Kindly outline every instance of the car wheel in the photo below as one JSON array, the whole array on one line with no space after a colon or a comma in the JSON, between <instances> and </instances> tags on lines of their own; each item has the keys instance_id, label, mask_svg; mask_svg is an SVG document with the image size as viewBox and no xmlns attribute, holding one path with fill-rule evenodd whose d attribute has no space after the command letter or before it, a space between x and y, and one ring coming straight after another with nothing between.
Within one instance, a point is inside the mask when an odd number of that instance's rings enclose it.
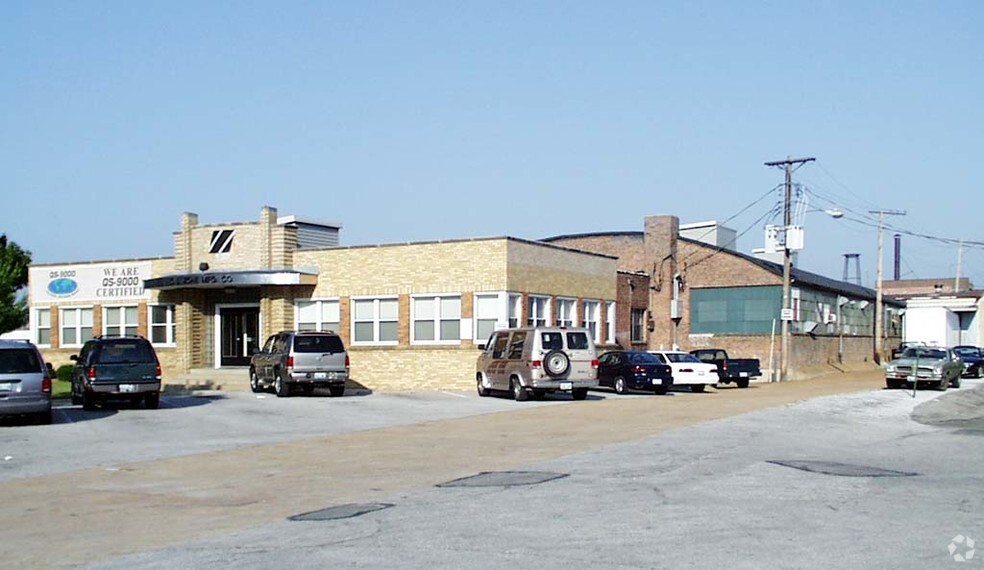
<instances>
[{"instance_id":1,"label":"car wheel","mask_svg":"<svg viewBox=\"0 0 984 570\"><path fill-rule=\"evenodd\" d=\"M256 373L255 369L250 369L250 388L253 393L260 392L262 389L260 385L259 379Z\"/></svg>"},{"instance_id":2,"label":"car wheel","mask_svg":"<svg viewBox=\"0 0 984 570\"><path fill-rule=\"evenodd\" d=\"M944 376L938 383L936 387L937 390L943 391L947 390L949 383L949 382Z\"/></svg>"},{"instance_id":3,"label":"car wheel","mask_svg":"<svg viewBox=\"0 0 984 570\"><path fill-rule=\"evenodd\" d=\"M521 384L516 378L510 380L510 389L512 394L515 401L526 401L529 395L525 388Z\"/></svg>"},{"instance_id":4,"label":"car wheel","mask_svg":"<svg viewBox=\"0 0 984 570\"><path fill-rule=\"evenodd\" d=\"M158 409L160 405L160 392L152 392L144 395L144 404L147 409Z\"/></svg>"},{"instance_id":5,"label":"car wheel","mask_svg":"<svg viewBox=\"0 0 984 570\"><path fill-rule=\"evenodd\" d=\"M961 378L958 374L951 382L950 385L954 388L960 388L961 386Z\"/></svg>"},{"instance_id":6,"label":"car wheel","mask_svg":"<svg viewBox=\"0 0 984 570\"><path fill-rule=\"evenodd\" d=\"M288 383L284 380L282 371L278 371L275 381L274 386L275 392L278 397L286 397L290 395L290 388Z\"/></svg>"},{"instance_id":7,"label":"car wheel","mask_svg":"<svg viewBox=\"0 0 984 570\"><path fill-rule=\"evenodd\" d=\"M479 373L476 378L477 392L480 397L485 397L489 396L490 392L487 381L485 376Z\"/></svg>"},{"instance_id":8,"label":"car wheel","mask_svg":"<svg viewBox=\"0 0 984 570\"><path fill-rule=\"evenodd\" d=\"M38 414L38 425L50 425L52 422L52 412L50 408L46 411Z\"/></svg>"},{"instance_id":9,"label":"car wheel","mask_svg":"<svg viewBox=\"0 0 984 570\"><path fill-rule=\"evenodd\" d=\"M587 388L577 388L572 390L572 396L573 400L584 400L587 398L588 390Z\"/></svg>"},{"instance_id":10,"label":"car wheel","mask_svg":"<svg viewBox=\"0 0 984 570\"><path fill-rule=\"evenodd\" d=\"M980 379L980 378L984 377L984 365L979 365L976 371L976 378Z\"/></svg>"},{"instance_id":11,"label":"car wheel","mask_svg":"<svg viewBox=\"0 0 984 570\"><path fill-rule=\"evenodd\" d=\"M664 386L658 386L654 388L654 393L657 395L666 395L668 392L668 387Z\"/></svg>"},{"instance_id":12,"label":"car wheel","mask_svg":"<svg viewBox=\"0 0 984 570\"><path fill-rule=\"evenodd\" d=\"M749 384L749 379L747 378L741 378L736 381L737 387L740 388L748 388Z\"/></svg>"},{"instance_id":13,"label":"car wheel","mask_svg":"<svg viewBox=\"0 0 984 570\"><path fill-rule=\"evenodd\" d=\"M626 383L624 377L619 376L614 379L614 389L616 393L621 394L625 394L627 391Z\"/></svg>"},{"instance_id":14,"label":"car wheel","mask_svg":"<svg viewBox=\"0 0 984 570\"><path fill-rule=\"evenodd\" d=\"M333 385L329 387L329 393L331 397L339 397L343 396L345 389L344 385Z\"/></svg>"},{"instance_id":15,"label":"car wheel","mask_svg":"<svg viewBox=\"0 0 984 570\"><path fill-rule=\"evenodd\" d=\"M96 409L96 399L95 395L91 392L87 391L83 389L82 396L81 395L82 405L83 409L87 411L91 411Z\"/></svg>"},{"instance_id":16,"label":"car wheel","mask_svg":"<svg viewBox=\"0 0 984 570\"><path fill-rule=\"evenodd\" d=\"M695 385L691 385L691 391L695 393L700 393L705 391L705 385L703 384L693 384Z\"/></svg>"},{"instance_id":17,"label":"car wheel","mask_svg":"<svg viewBox=\"0 0 984 570\"><path fill-rule=\"evenodd\" d=\"M563 351L557 350L552 350L543 357L543 366L548 375L555 377L566 375L570 367L570 359Z\"/></svg>"}]
</instances>

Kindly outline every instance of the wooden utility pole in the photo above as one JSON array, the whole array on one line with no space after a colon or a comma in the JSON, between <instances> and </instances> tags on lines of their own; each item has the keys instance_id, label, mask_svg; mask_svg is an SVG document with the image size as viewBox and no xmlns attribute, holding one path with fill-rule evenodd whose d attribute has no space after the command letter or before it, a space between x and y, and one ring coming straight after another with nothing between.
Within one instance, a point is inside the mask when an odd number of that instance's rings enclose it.
<instances>
[{"instance_id":1,"label":"wooden utility pole","mask_svg":"<svg viewBox=\"0 0 984 570\"><path fill-rule=\"evenodd\" d=\"M789 347L789 323L792 319L792 310L790 306L791 270L791 260L788 240L789 228L791 224L791 204L792 174L794 165L800 166L804 163L814 161L814 157L794 159L788 156L786 160L766 162L764 164L771 167L783 166L785 171L783 250L783 284L782 297L780 367L779 381L788 381Z\"/></svg>"},{"instance_id":2,"label":"wooden utility pole","mask_svg":"<svg viewBox=\"0 0 984 570\"><path fill-rule=\"evenodd\" d=\"M882 210L870 210L869 213L879 214L878 229L877 265L876 288L876 306L874 338L874 359L876 363L881 364L882 360L884 329L882 282L883 264L883 221L885 215L905 215L906 211Z\"/></svg>"}]
</instances>

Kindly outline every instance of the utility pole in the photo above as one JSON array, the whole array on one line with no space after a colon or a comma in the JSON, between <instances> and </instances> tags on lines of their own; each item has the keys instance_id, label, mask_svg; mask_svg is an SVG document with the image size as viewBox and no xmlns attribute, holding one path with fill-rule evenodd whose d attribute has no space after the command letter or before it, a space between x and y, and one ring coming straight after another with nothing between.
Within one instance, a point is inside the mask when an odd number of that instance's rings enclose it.
<instances>
[{"instance_id":1,"label":"utility pole","mask_svg":"<svg viewBox=\"0 0 984 570\"><path fill-rule=\"evenodd\" d=\"M958 254L956 271L956 275L954 285L954 293L959 293L959 284L960 276L962 261L962 252L963 242L964 241L960 240L958 246Z\"/></svg>"},{"instance_id":2,"label":"utility pole","mask_svg":"<svg viewBox=\"0 0 984 570\"><path fill-rule=\"evenodd\" d=\"M782 293L780 371L779 382L788 380L789 348L789 321L793 319L792 309L790 305L791 271L791 258L788 240L791 221L791 206L792 174L794 165L798 167L805 163L815 161L813 157L794 159L788 156L785 160L765 162L766 166L772 167L783 166L785 173L784 210L783 271L783 286Z\"/></svg>"},{"instance_id":3,"label":"utility pole","mask_svg":"<svg viewBox=\"0 0 984 570\"><path fill-rule=\"evenodd\" d=\"M878 210L870 210L869 213L875 214L879 214L878 231L877 264L876 291L876 306L874 338L874 359L876 363L881 364L882 360L884 328L883 321L883 293L882 289L883 255L883 224L885 215L905 215L906 211L887 210L882 209Z\"/></svg>"}]
</instances>

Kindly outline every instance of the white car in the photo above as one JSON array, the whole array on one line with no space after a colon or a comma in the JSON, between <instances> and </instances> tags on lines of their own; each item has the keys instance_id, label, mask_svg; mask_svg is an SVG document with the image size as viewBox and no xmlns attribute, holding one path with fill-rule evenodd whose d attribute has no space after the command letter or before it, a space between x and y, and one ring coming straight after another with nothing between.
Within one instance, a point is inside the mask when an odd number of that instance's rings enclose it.
<instances>
[{"instance_id":1,"label":"white car","mask_svg":"<svg viewBox=\"0 0 984 570\"><path fill-rule=\"evenodd\" d=\"M661 362L670 366L672 373L674 387L681 386L689 386L692 392L703 392L707 385L715 385L718 380L717 368L714 364L706 363L701 361L691 354L680 351L648 351L656 356Z\"/></svg>"}]
</instances>

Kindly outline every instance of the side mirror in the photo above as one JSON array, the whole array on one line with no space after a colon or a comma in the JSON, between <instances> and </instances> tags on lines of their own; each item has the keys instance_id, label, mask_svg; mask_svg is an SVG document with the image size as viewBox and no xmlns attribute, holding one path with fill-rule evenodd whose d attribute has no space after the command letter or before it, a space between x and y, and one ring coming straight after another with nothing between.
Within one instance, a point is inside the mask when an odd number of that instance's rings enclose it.
<instances>
[{"instance_id":1,"label":"side mirror","mask_svg":"<svg viewBox=\"0 0 984 570\"><path fill-rule=\"evenodd\" d=\"M254 354L258 354L263 351L262 350L261 347L253 347L251 353Z\"/></svg>"},{"instance_id":2,"label":"side mirror","mask_svg":"<svg viewBox=\"0 0 984 570\"><path fill-rule=\"evenodd\" d=\"M78 361L78 355L74 354L70 356L70 360L73 361Z\"/></svg>"},{"instance_id":3,"label":"side mirror","mask_svg":"<svg viewBox=\"0 0 984 570\"><path fill-rule=\"evenodd\" d=\"M487 345L483 343L478 345L478 349L481 351L485 351L487 347Z\"/></svg>"}]
</instances>

